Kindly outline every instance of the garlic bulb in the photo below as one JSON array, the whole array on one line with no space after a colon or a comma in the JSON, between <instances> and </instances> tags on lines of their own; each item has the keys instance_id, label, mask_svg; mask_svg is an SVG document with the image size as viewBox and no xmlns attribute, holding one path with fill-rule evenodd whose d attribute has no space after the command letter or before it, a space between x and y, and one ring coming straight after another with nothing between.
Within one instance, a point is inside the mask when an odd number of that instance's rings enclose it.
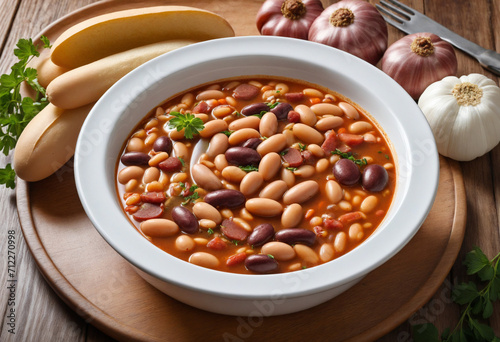
<instances>
[{"instance_id":1,"label":"garlic bulb","mask_svg":"<svg viewBox=\"0 0 500 342\"><path fill-rule=\"evenodd\" d=\"M428 86L420 97L418 104L429 122L435 138L439 153L443 155L459 161L469 161L490 151L500 142L500 89L492 79L480 74L472 74L461 77L449 76Z\"/></svg>"}]
</instances>

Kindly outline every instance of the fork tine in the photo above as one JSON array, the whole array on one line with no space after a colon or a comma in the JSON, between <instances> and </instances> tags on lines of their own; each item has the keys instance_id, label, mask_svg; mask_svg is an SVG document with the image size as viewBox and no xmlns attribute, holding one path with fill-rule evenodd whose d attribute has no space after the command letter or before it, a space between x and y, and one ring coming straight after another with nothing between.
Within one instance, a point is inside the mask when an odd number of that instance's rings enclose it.
<instances>
[{"instance_id":1,"label":"fork tine","mask_svg":"<svg viewBox=\"0 0 500 342\"><path fill-rule=\"evenodd\" d=\"M411 18L409 15L400 9L387 2L382 0L381 2L380 0L380 4L386 8L399 15L400 17L399 18L387 10L383 12L392 17L390 18L402 20L401 16L402 17L407 20L410 20ZM388 0L392 2L395 0Z\"/></svg>"},{"instance_id":2,"label":"fork tine","mask_svg":"<svg viewBox=\"0 0 500 342\"><path fill-rule=\"evenodd\" d=\"M380 5L376 4L376 8L381 12L384 17L385 21L386 21L390 24L397 27L399 25L404 23L404 21L399 17L388 11Z\"/></svg>"},{"instance_id":3,"label":"fork tine","mask_svg":"<svg viewBox=\"0 0 500 342\"><path fill-rule=\"evenodd\" d=\"M409 14L411 15L415 15L416 14L414 10L408 6L396 0L387 0L390 2L401 9L405 11Z\"/></svg>"}]
</instances>

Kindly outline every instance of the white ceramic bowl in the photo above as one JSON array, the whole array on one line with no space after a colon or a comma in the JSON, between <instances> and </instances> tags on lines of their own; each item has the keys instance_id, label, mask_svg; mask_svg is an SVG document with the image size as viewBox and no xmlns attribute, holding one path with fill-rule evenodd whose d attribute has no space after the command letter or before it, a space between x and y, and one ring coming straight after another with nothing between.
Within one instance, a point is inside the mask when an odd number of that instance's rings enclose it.
<instances>
[{"instance_id":1,"label":"white ceramic bowl","mask_svg":"<svg viewBox=\"0 0 500 342\"><path fill-rule=\"evenodd\" d=\"M141 66L116 83L96 104L83 126L78 140L75 157L75 175L77 188L83 207L95 227L108 243L132 265L143 278L168 295L192 306L221 314L266 316L296 312L327 301L351 287L371 271L396 254L416 233L430 210L436 194L439 174L439 160L432 133L423 115L416 104L400 86L377 68L349 54L320 44L290 38L257 36L220 39L192 45L161 56ZM241 75L271 75L303 80L329 88L346 96L368 111L381 126L392 143L397 162L397 188L391 208L381 226L360 246L340 258L325 264L296 272L270 275L247 275L227 273L200 267L178 259L161 250L138 234L123 212L115 187L115 170L120 151L130 132L149 111L169 97L182 91L204 83Z\"/></svg>"}]
</instances>

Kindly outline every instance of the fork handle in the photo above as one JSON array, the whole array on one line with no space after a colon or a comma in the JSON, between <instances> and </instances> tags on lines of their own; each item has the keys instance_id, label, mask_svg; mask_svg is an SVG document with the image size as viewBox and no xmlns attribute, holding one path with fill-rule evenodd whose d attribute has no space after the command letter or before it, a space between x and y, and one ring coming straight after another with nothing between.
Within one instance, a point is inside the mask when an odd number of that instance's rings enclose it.
<instances>
[{"instance_id":1,"label":"fork handle","mask_svg":"<svg viewBox=\"0 0 500 342\"><path fill-rule=\"evenodd\" d=\"M467 53L479 61L482 66L497 75L500 75L500 54L494 51L486 49L464 38L450 30L440 25L435 27L434 28L435 34L439 36L444 40L447 41L459 49Z\"/></svg>"}]
</instances>

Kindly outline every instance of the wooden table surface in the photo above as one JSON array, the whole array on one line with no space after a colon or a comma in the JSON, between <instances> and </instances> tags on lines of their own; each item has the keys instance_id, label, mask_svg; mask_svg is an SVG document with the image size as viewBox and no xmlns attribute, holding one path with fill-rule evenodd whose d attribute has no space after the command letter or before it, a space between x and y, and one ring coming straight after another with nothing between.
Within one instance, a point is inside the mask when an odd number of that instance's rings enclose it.
<instances>
[{"instance_id":1,"label":"wooden table surface","mask_svg":"<svg viewBox=\"0 0 500 342\"><path fill-rule=\"evenodd\" d=\"M55 294L39 272L31 254L24 241L17 214L15 192L2 186L0 190L0 271L0 309L2 313L0 333L0 341L108 341L113 340L86 322L75 313ZM500 149L498 145L493 151L473 161L460 163L467 195L467 225L464 241L457 260L446 280L430 301L403 324L384 337L379 341L410 341L410 325L416 323L433 322L441 332L445 327L454 326L458 319L459 307L450 300L452 285L467 279L462 261L466 253L477 245L491 258L500 251ZM403 0L403 2L422 12L470 40L484 47L500 52L500 0L439 0ZM90 0L0 0L0 73L8 73L14 60L12 52L18 39L32 37L52 22L70 12L96 1ZM15 335L8 332L8 302L9 296L7 244L7 230L14 230L15 240L17 287L15 293ZM474 60L458 50L458 76L471 73L481 73L493 79L498 83L499 79L485 70ZM494 315L489 322L498 336L500 333L500 306L497 302ZM390 43L403 36L396 28L389 27ZM0 155L0 167L12 161L12 153L7 157ZM326 5L337 1L322 1ZM231 1L227 0L228 7Z\"/></svg>"}]
</instances>

